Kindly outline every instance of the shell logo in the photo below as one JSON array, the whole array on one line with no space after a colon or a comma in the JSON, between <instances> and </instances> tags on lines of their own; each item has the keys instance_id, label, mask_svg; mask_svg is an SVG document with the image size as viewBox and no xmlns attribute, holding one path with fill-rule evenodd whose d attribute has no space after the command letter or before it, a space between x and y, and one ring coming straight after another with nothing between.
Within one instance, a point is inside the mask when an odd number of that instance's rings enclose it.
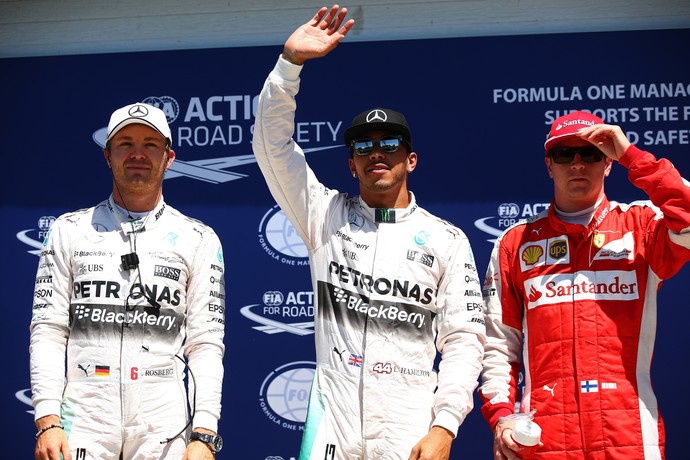
<instances>
[{"instance_id":1,"label":"shell logo","mask_svg":"<svg viewBox=\"0 0 690 460\"><path fill-rule=\"evenodd\" d=\"M526 248L523 253L521 257L524 262L528 265L532 265L536 263L540 259L544 252L541 246L533 245Z\"/></svg>"}]
</instances>

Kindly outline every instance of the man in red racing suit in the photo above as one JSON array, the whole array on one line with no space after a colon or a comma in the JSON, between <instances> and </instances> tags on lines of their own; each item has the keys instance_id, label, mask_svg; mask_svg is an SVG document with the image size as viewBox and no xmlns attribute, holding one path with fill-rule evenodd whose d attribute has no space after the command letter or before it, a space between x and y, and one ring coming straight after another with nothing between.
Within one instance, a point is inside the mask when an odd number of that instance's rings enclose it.
<instances>
[{"instance_id":1,"label":"man in red racing suit","mask_svg":"<svg viewBox=\"0 0 690 460\"><path fill-rule=\"evenodd\" d=\"M649 376L656 328L656 293L662 281L674 275L690 257L690 187L668 160L660 159L631 145L619 127L604 124L601 119L587 112L573 112L554 121L546 145L546 164L556 189L551 207L532 219L509 228L495 243L483 288L487 317L487 338L480 394L484 402L482 411L495 434L494 459L513 459L518 448L509 436L511 423L499 419L514 412L521 359L526 374L519 412L535 411L534 420L542 427L542 444L537 451L538 459L664 459L664 429ZM604 194L603 180L609 173L613 159L628 169L630 182L647 193L652 202L637 202L627 205L610 202Z\"/></svg>"}]
</instances>

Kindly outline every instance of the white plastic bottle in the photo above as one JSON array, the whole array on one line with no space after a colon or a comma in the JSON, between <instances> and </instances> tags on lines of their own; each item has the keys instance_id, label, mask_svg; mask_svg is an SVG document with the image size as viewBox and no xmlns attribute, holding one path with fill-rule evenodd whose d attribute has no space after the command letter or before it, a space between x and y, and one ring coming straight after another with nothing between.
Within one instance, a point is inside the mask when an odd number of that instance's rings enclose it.
<instances>
[{"instance_id":1,"label":"white plastic bottle","mask_svg":"<svg viewBox=\"0 0 690 460\"><path fill-rule=\"evenodd\" d=\"M526 460L530 460L534 459L541 436L541 428L533 421L525 418L516 421L511 435L513 439L521 448L515 452L520 459Z\"/></svg>"}]
</instances>

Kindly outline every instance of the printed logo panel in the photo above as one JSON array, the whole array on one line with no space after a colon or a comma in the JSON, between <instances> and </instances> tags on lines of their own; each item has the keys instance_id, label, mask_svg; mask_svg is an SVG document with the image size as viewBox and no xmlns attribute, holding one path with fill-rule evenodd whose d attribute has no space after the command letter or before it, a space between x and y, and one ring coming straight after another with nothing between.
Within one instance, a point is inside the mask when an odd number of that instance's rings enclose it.
<instances>
[{"instance_id":1,"label":"printed logo panel","mask_svg":"<svg viewBox=\"0 0 690 460\"><path fill-rule=\"evenodd\" d=\"M581 300L617 300L622 301L639 299L639 287L635 271L581 271L574 274L555 274L535 277L525 281L525 290L528 302L528 310L541 306Z\"/></svg>"},{"instance_id":2,"label":"printed logo panel","mask_svg":"<svg viewBox=\"0 0 690 460\"><path fill-rule=\"evenodd\" d=\"M558 236L560 237L551 238L535 241L531 241L522 245L519 251L519 255L521 271L524 272L540 266L560 264L570 264L570 255L569 244L566 236Z\"/></svg>"}]
</instances>

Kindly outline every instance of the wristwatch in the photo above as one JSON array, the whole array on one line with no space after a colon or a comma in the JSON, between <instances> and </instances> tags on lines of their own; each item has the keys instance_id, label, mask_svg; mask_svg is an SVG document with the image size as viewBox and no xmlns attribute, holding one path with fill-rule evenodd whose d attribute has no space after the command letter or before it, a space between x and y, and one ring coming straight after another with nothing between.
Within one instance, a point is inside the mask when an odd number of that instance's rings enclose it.
<instances>
[{"instance_id":1,"label":"wristwatch","mask_svg":"<svg viewBox=\"0 0 690 460\"><path fill-rule=\"evenodd\" d=\"M217 434L214 435L195 431L192 431L190 437L190 441L198 440L207 444L212 448L213 452L218 452L222 449L223 445L223 440L221 436Z\"/></svg>"}]
</instances>

